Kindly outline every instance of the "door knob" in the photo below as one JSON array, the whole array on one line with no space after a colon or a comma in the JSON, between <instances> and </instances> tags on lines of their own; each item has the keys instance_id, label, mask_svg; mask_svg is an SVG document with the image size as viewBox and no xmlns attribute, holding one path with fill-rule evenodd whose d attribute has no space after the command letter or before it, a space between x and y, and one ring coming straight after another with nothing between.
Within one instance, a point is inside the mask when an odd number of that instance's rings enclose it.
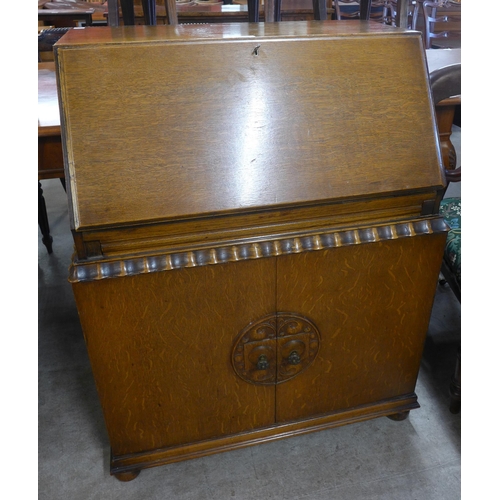
<instances>
[{"instance_id":1,"label":"door knob","mask_svg":"<svg viewBox=\"0 0 500 500\"><path fill-rule=\"evenodd\" d=\"M232 363L236 374L248 383L259 385L272 385L284 382L296 376L309 366L315 360L320 344L320 333L311 320L293 312L274 312L248 324L244 329L240 331L233 347L232 356Z\"/></svg>"},{"instance_id":2,"label":"door knob","mask_svg":"<svg viewBox=\"0 0 500 500\"><path fill-rule=\"evenodd\" d=\"M296 352L295 350L291 352L287 359L288 359L288 363L292 365L296 365L300 364L301 360L300 356L297 351Z\"/></svg>"},{"instance_id":3,"label":"door knob","mask_svg":"<svg viewBox=\"0 0 500 500\"><path fill-rule=\"evenodd\" d=\"M266 356L264 355L260 355L257 361L257 370L267 370L269 367L269 362Z\"/></svg>"}]
</instances>

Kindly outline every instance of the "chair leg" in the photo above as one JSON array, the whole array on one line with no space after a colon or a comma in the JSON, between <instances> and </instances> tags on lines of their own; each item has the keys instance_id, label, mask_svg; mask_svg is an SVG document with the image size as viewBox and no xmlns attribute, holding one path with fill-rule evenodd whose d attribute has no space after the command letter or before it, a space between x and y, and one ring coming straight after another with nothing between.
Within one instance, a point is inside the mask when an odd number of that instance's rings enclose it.
<instances>
[{"instance_id":1,"label":"chair leg","mask_svg":"<svg viewBox=\"0 0 500 500\"><path fill-rule=\"evenodd\" d=\"M373 0L360 0L360 19L363 20L370 20L371 5L372 1Z\"/></svg>"},{"instance_id":2,"label":"chair leg","mask_svg":"<svg viewBox=\"0 0 500 500\"><path fill-rule=\"evenodd\" d=\"M282 0L275 0L274 19L275 22L280 22L281 20L281 14Z\"/></svg>"},{"instance_id":3,"label":"chair leg","mask_svg":"<svg viewBox=\"0 0 500 500\"><path fill-rule=\"evenodd\" d=\"M52 243L53 239L50 234L50 230L46 208L45 200L44 200L42 187L40 181L38 181L38 222L42 235L42 242L46 247L49 254L52 254Z\"/></svg>"},{"instance_id":4,"label":"chair leg","mask_svg":"<svg viewBox=\"0 0 500 500\"><path fill-rule=\"evenodd\" d=\"M461 406L461 354L460 349L458 350L456 363L455 370L450 386L450 393L451 399L449 408L451 413L456 414L460 412Z\"/></svg>"},{"instance_id":5,"label":"chair leg","mask_svg":"<svg viewBox=\"0 0 500 500\"><path fill-rule=\"evenodd\" d=\"M122 11L123 23L126 26L131 25L135 25L135 20L134 5L133 0L120 0L121 7Z\"/></svg>"}]
</instances>

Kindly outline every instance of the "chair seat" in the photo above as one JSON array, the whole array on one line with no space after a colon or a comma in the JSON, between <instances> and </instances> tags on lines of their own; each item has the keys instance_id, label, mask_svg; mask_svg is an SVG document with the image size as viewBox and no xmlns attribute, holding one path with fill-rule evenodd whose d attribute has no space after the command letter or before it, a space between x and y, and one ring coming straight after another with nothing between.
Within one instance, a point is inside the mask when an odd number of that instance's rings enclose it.
<instances>
[{"instance_id":1,"label":"chair seat","mask_svg":"<svg viewBox=\"0 0 500 500\"><path fill-rule=\"evenodd\" d=\"M448 266L455 276L459 285L461 284L461 198L447 198L441 201L440 211L450 228L447 239L445 250L444 258Z\"/></svg>"}]
</instances>

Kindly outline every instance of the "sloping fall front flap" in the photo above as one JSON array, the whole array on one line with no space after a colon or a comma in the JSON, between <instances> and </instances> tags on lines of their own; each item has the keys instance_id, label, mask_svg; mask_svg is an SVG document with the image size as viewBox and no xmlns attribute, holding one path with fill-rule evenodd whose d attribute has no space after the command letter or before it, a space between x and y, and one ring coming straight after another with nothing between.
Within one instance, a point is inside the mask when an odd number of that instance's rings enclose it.
<instances>
[{"instance_id":1,"label":"sloping fall front flap","mask_svg":"<svg viewBox=\"0 0 500 500\"><path fill-rule=\"evenodd\" d=\"M220 25L204 26L148 27L148 31L96 28L100 36L92 37L92 28L68 33L56 46L67 179L70 183L73 228L77 230L179 219L361 197L375 197L394 192L431 191L444 185L434 114L428 83L424 52L419 33L393 29L370 23L354 23L359 29L340 27L334 22L288 22L224 28Z\"/></svg>"}]
</instances>

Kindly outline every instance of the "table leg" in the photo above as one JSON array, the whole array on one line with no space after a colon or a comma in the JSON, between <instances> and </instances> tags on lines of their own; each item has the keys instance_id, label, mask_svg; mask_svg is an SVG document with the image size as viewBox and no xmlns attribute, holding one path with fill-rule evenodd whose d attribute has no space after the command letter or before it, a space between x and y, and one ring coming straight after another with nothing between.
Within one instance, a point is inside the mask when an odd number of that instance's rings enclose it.
<instances>
[{"instance_id":1,"label":"table leg","mask_svg":"<svg viewBox=\"0 0 500 500\"><path fill-rule=\"evenodd\" d=\"M135 21L134 8L133 0L120 0L120 1L122 12L123 21L124 25L135 25Z\"/></svg>"},{"instance_id":2,"label":"table leg","mask_svg":"<svg viewBox=\"0 0 500 500\"><path fill-rule=\"evenodd\" d=\"M42 187L40 181L38 181L38 222L42 235L42 242L46 247L49 254L53 253L52 252L52 243L53 239L50 234L50 230L46 208L45 200L44 200Z\"/></svg>"},{"instance_id":3,"label":"table leg","mask_svg":"<svg viewBox=\"0 0 500 500\"><path fill-rule=\"evenodd\" d=\"M360 19L363 20L369 20L370 18L371 6L372 0L360 0Z\"/></svg>"},{"instance_id":4,"label":"table leg","mask_svg":"<svg viewBox=\"0 0 500 500\"><path fill-rule=\"evenodd\" d=\"M257 0L247 0L248 10L248 22L259 22L259 1Z\"/></svg>"}]
</instances>

